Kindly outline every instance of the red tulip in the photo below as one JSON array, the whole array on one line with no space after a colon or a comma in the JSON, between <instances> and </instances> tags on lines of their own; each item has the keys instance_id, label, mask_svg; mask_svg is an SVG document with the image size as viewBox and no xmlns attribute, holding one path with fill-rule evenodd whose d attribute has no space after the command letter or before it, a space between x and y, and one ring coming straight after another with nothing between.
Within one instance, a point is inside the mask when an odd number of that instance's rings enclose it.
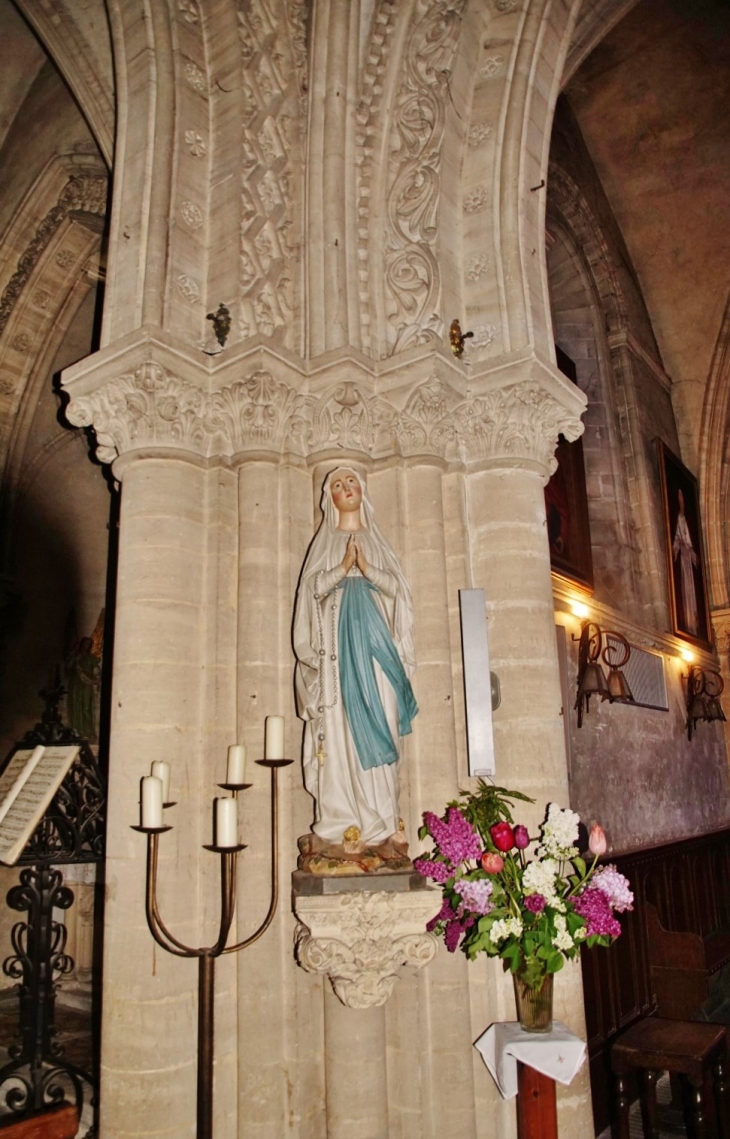
<instances>
[{"instance_id":1,"label":"red tulip","mask_svg":"<svg viewBox=\"0 0 730 1139\"><path fill-rule=\"evenodd\" d=\"M596 856L600 856L606 853L608 846L607 838L604 830L600 824L594 823L590 831L588 844L590 851Z\"/></svg>"},{"instance_id":2,"label":"red tulip","mask_svg":"<svg viewBox=\"0 0 730 1139\"><path fill-rule=\"evenodd\" d=\"M491 852L485 852L481 858L481 865L483 870L490 874L496 874L501 872L504 867L504 859L498 854Z\"/></svg>"},{"instance_id":3,"label":"red tulip","mask_svg":"<svg viewBox=\"0 0 730 1139\"><path fill-rule=\"evenodd\" d=\"M515 844L515 834L513 828L509 823L503 821L493 825L490 829L490 834L495 845L500 852L507 852L514 848Z\"/></svg>"}]
</instances>

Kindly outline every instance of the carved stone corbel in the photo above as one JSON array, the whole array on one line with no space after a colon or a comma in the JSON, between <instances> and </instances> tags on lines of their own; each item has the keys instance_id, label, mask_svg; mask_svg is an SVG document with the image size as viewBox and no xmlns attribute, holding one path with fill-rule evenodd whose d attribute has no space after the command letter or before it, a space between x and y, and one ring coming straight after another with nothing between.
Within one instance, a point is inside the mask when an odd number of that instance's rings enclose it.
<instances>
[{"instance_id":1,"label":"carved stone corbel","mask_svg":"<svg viewBox=\"0 0 730 1139\"><path fill-rule=\"evenodd\" d=\"M348 1007L360 1009L384 1005L391 995L401 968L407 964L421 969L434 958L438 942L436 936L425 931L426 924L438 911L441 904L440 892L428 889L409 892L378 892L350 891L319 896L299 896L295 898L295 912L299 921L295 936L296 956L301 967L309 972L327 974L340 1001Z\"/></svg>"}]
</instances>

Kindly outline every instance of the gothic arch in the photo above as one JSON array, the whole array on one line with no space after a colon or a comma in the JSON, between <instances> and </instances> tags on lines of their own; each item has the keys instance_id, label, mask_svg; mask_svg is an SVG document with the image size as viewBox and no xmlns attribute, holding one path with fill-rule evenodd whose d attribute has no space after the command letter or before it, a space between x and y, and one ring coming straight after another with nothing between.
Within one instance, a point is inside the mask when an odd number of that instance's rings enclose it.
<instances>
[{"instance_id":1,"label":"gothic arch","mask_svg":"<svg viewBox=\"0 0 730 1139\"><path fill-rule=\"evenodd\" d=\"M730 600L730 582L728 560L728 509L730 485L730 355L730 296L724 311L714 352L705 395L702 417L699 478L702 512L708 556L708 567L712 609L726 608Z\"/></svg>"},{"instance_id":2,"label":"gothic arch","mask_svg":"<svg viewBox=\"0 0 730 1139\"><path fill-rule=\"evenodd\" d=\"M551 233L564 240L581 286L576 290L584 295L584 325L590 326L597 365L596 373L586 390L590 400L585 416L586 471L592 520L600 525L594 528L597 582L607 600L618 609L633 608L634 618L661 626L666 620L664 593L656 585L664 579L660 532L653 503L633 391L633 369L636 363L630 356L639 348L632 336L628 313L628 303L617 267L600 224L586 198L570 175L555 161L550 166L548 221ZM560 327L556 328L556 340L561 343ZM560 344L571 354L569 343Z\"/></svg>"}]
</instances>

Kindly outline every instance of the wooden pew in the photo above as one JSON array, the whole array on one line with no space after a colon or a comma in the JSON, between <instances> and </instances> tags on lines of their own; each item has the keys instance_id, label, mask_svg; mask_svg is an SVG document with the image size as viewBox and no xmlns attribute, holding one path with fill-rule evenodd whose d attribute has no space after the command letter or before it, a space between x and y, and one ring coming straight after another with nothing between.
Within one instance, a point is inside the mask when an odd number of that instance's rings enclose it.
<instances>
[{"instance_id":1,"label":"wooden pew","mask_svg":"<svg viewBox=\"0 0 730 1139\"><path fill-rule=\"evenodd\" d=\"M652 988L656 998L658 1015L663 1018L677 1020L689 1020L701 1018L702 1008L708 998L712 981L722 967L730 962L730 932L724 931L701 935L696 933L671 931L662 926L655 906L646 901L645 913Z\"/></svg>"}]
</instances>

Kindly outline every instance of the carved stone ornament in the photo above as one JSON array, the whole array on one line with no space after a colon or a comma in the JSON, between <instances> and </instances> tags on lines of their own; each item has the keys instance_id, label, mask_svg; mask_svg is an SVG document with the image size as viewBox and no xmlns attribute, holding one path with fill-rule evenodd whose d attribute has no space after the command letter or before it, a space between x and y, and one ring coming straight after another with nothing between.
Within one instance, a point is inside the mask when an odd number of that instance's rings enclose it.
<instances>
[{"instance_id":1,"label":"carved stone ornament","mask_svg":"<svg viewBox=\"0 0 730 1139\"><path fill-rule=\"evenodd\" d=\"M464 400L460 393L436 376L401 394L402 406L380 396L366 394L352 380L337 384L319 395L304 394L262 369L212 394L167 372L161 365L150 361L87 395L71 399L65 415L74 426L95 428L99 461L112 462L118 454L144 447L158 445L179 447L207 457L265 450L308 456L334 448L359 450L376 458L430 456L453 462L498 461L512 466L527 462L550 474L556 467L554 452L560 432L570 441L582 434L582 421L534 380L525 380Z\"/></svg>"},{"instance_id":2,"label":"carved stone ornament","mask_svg":"<svg viewBox=\"0 0 730 1139\"><path fill-rule=\"evenodd\" d=\"M401 968L407 964L421 969L433 959L438 945L436 935L425 931L426 923L439 911L441 900L440 892L419 890L412 893L386 892L349 892L320 896L305 896L296 899L295 911L299 921L295 936L296 957L301 967L307 972L327 974L340 1001L350 1008L360 1009L384 1005L391 995Z\"/></svg>"},{"instance_id":3,"label":"carved stone ornament","mask_svg":"<svg viewBox=\"0 0 730 1139\"><path fill-rule=\"evenodd\" d=\"M297 279L298 241L293 245L273 241L265 229L279 232L282 227L299 230L301 224L292 206L303 175L300 135L306 114L300 98L307 89L307 22L309 5L303 0L253 0L239 7L239 41L244 73L241 98L243 127L241 174L241 220L239 333L243 336L256 332L271 338L276 331L285 344L292 335L292 323L285 293L291 282ZM254 245L261 256L253 254Z\"/></svg>"},{"instance_id":4,"label":"carved stone ornament","mask_svg":"<svg viewBox=\"0 0 730 1139\"><path fill-rule=\"evenodd\" d=\"M108 189L106 176L88 175L72 176L64 187L56 205L47 213L37 230L35 236L25 250L0 299L0 333L4 329L14 306L25 284L30 277L39 258L65 219L72 216L84 222L85 217L96 218L105 214ZM65 267L73 263L75 256L72 250L60 250L57 256L58 265Z\"/></svg>"},{"instance_id":5,"label":"carved stone ornament","mask_svg":"<svg viewBox=\"0 0 730 1139\"><path fill-rule=\"evenodd\" d=\"M389 324L387 354L395 354L416 343L425 343L441 337L441 329L431 325L431 315L440 311L441 278L437 243L440 185L441 150L445 129L451 69L458 42L465 0L418 0L413 27L406 47L402 82L397 96L394 119L394 147L390 156L390 167L395 173L388 195L384 266L384 281Z\"/></svg>"}]
</instances>

